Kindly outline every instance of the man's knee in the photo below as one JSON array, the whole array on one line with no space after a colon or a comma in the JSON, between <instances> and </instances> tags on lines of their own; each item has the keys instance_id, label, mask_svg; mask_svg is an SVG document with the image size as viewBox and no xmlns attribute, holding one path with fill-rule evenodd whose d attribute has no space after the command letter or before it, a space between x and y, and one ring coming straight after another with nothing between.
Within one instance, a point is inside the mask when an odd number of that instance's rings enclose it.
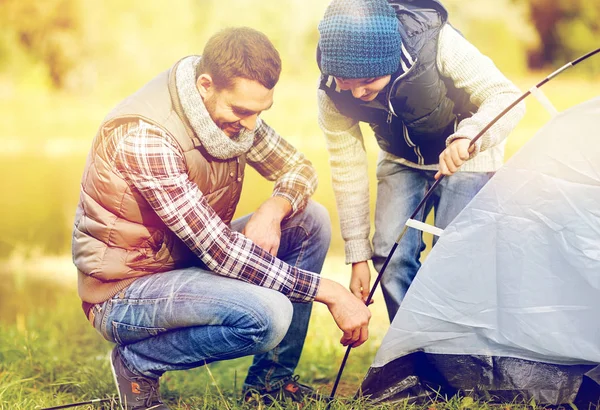
<instances>
[{"instance_id":1,"label":"man's knee","mask_svg":"<svg viewBox=\"0 0 600 410\"><path fill-rule=\"evenodd\" d=\"M309 235L323 245L328 247L331 239L331 222L329 214L326 208L322 205L310 199L304 212L307 220L306 224L310 229Z\"/></svg>"},{"instance_id":2,"label":"man's knee","mask_svg":"<svg viewBox=\"0 0 600 410\"><path fill-rule=\"evenodd\" d=\"M264 306L260 319L260 335L257 346L258 350L256 353L263 353L271 350L280 343L286 334L292 320L293 312L293 305L287 297L280 293L273 291L272 295L269 299L269 303Z\"/></svg>"}]
</instances>

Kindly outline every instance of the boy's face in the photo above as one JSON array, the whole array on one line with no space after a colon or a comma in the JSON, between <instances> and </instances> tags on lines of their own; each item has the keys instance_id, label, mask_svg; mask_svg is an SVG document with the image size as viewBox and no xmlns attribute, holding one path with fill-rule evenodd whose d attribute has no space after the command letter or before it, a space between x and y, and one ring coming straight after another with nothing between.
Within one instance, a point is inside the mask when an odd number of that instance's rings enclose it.
<instances>
[{"instance_id":1,"label":"boy's face","mask_svg":"<svg viewBox=\"0 0 600 410\"><path fill-rule=\"evenodd\" d=\"M342 90L351 90L352 94L354 97L366 102L374 100L377 96L387 85L391 79L391 75L387 75L385 76L369 78L349 79L334 77L337 85Z\"/></svg>"}]
</instances>

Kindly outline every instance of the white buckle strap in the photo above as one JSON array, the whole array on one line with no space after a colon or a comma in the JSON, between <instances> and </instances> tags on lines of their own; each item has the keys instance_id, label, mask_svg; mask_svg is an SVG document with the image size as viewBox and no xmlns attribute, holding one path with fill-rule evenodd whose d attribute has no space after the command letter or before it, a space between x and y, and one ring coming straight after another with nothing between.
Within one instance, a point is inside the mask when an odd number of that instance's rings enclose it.
<instances>
[{"instance_id":1,"label":"white buckle strap","mask_svg":"<svg viewBox=\"0 0 600 410\"><path fill-rule=\"evenodd\" d=\"M558 111L553 105L546 95L539 88L534 86L529 90L530 92L541 104L552 116L558 114Z\"/></svg>"},{"instance_id":2,"label":"white buckle strap","mask_svg":"<svg viewBox=\"0 0 600 410\"><path fill-rule=\"evenodd\" d=\"M439 228L422 222L417 220L412 219L408 219L405 225L412 228L438 236L438 237L442 235L443 231L443 230Z\"/></svg>"}]
</instances>

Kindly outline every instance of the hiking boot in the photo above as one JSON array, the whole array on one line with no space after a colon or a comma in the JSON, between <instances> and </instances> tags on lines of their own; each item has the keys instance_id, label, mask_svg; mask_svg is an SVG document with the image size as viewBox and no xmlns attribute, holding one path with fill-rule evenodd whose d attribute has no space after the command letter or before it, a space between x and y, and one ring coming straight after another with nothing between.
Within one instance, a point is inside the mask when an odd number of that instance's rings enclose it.
<instances>
[{"instance_id":1,"label":"hiking boot","mask_svg":"<svg viewBox=\"0 0 600 410\"><path fill-rule=\"evenodd\" d=\"M159 392L159 380L135 374L126 367L116 346L112 351L110 359L111 368L117 388L119 396L121 408L123 410L170 410L166 405L162 403Z\"/></svg>"},{"instance_id":2,"label":"hiking boot","mask_svg":"<svg viewBox=\"0 0 600 410\"><path fill-rule=\"evenodd\" d=\"M247 403L262 402L266 405L270 405L274 402L281 402L290 401L301 404L300 407L305 403L311 400L318 401L325 398L311 387L307 385L298 382L299 376L295 375L285 379L283 383L280 387L268 390L264 388L259 389L253 388L244 389L244 401Z\"/></svg>"}]
</instances>

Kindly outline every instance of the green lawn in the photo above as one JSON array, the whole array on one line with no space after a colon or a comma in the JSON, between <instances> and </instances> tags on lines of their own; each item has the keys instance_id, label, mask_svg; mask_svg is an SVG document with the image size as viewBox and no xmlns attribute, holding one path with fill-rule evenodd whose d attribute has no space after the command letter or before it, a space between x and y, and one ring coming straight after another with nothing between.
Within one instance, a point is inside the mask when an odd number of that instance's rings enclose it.
<instances>
[{"instance_id":1,"label":"green lawn","mask_svg":"<svg viewBox=\"0 0 600 410\"><path fill-rule=\"evenodd\" d=\"M116 393L108 365L108 355L112 345L104 340L85 320L76 291L75 275L67 257L40 257L28 264L16 256L3 263L0 271L0 409L30 409L110 396ZM162 385L163 394L175 408L224 408L224 400L233 408L238 408L236 401L251 358L244 358L184 372L175 372L165 375ZM327 387L323 391L328 393L345 349L338 342L341 334L324 306L315 304L307 341L298 371L304 381ZM344 395L354 395L387 329L387 317L381 296L377 296L371 330L371 337L367 344L355 350L351 356L340 392ZM324 275L345 281L340 273L342 262L339 257L331 256L325 266Z\"/></svg>"}]
</instances>

